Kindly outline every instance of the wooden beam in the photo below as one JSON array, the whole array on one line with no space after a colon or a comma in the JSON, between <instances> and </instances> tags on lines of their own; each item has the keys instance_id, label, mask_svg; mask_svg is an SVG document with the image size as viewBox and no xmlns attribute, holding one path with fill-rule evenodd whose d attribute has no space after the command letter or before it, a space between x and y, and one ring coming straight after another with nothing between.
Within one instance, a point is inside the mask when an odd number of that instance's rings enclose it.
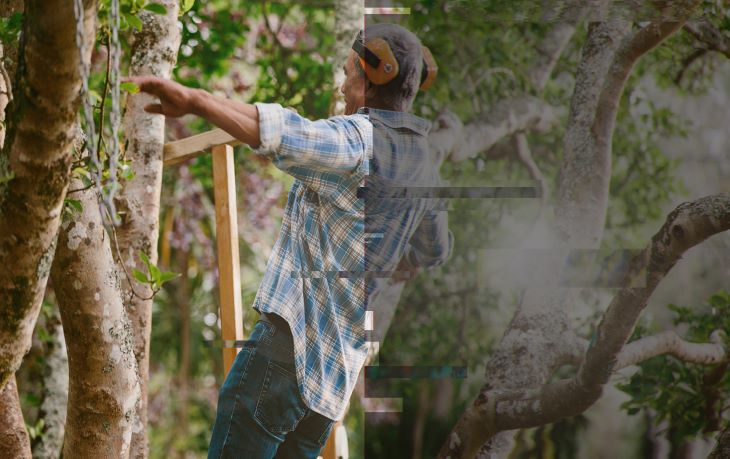
<instances>
[{"instance_id":1,"label":"wooden beam","mask_svg":"<svg viewBox=\"0 0 730 459\"><path fill-rule=\"evenodd\" d=\"M342 447L347 445L339 445L337 440L342 441L342 439L337 437L337 432L339 427L343 425L342 421L336 421L323 448L320 452L320 457L323 459L346 459L342 455L338 455L338 450L342 449ZM346 436L345 438L345 444L346 442Z\"/></svg>"},{"instance_id":2,"label":"wooden beam","mask_svg":"<svg viewBox=\"0 0 730 459\"><path fill-rule=\"evenodd\" d=\"M234 167L233 158L233 147L229 145L214 145L212 149L214 189L216 224L216 241L218 258L219 280L220 315L222 336L223 341L236 340L243 340L243 321L240 279L240 271ZM238 348L223 348L224 370L227 375L236 357Z\"/></svg>"},{"instance_id":3,"label":"wooden beam","mask_svg":"<svg viewBox=\"0 0 730 459\"><path fill-rule=\"evenodd\" d=\"M224 145L236 146L243 143L221 129L215 129L203 133L165 144L163 151L163 160L165 166L171 166L199 156L208 150L214 147Z\"/></svg>"}]
</instances>

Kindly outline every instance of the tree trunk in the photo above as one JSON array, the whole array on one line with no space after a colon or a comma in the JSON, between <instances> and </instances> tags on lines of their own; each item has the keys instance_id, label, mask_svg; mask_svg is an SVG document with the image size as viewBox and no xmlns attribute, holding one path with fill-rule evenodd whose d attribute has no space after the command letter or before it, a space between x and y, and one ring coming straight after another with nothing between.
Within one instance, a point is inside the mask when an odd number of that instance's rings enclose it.
<instances>
[{"instance_id":1,"label":"tree trunk","mask_svg":"<svg viewBox=\"0 0 730 459\"><path fill-rule=\"evenodd\" d=\"M123 222L117 233L121 260L116 261L124 264L130 274L133 268L144 270L137 254L141 251L148 255L152 263L157 264L157 251L162 173L162 151L164 143L164 117L144 112L144 106L152 102L153 98L147 94L139 93L128 97L124 122L127 144L126 159L131 160L135 178L124 185L117 198L117 203ZM167 13L163 15L143 11L140 15L144 25L141 31L135 33L129 75L150 75L169 78L175 64L180 41L180 33L177 26L179 1L174 0L158 1L167 8ZM137 362L141 394L136 410L131 453L131 458L147 458L149 449L147 433L147 385L149 377L149 355L152 299L143 299L133 293L132 288L143 297L152 296L149 287L138 283L131 287L126 276L122 282L125 299L134 337L134 351Z\"/></svg>"},{"instance_id":2,"label":"tree trunk","mask_svg":"<svg viewBox=\"0 0 730 459\"><path fill-rule=\"evenodd\" d=\"M336 42L333 55L330 61L334 70L334 92L330 109L330 115L340 115L344 114L345 105L344 98L340 90L341 85L344 83L345 79L343 68L349 55L352 44L357 34L364 26L364 2L352 2L345 0L336 0L334 5L335 9L335 38Z\"/></svg>"},{"instance_id":3,"label":"tree trunk","mask_svg":"<svg viewBox=\"0 0 730 459\"><path fill-rule=\"evenodd\" d=\"M17 71L16 85L7 118L8 126L5 145L0 154L0 267L0 318L0 389L19 366L23 356L30 348L33 329L37 318L49 273L65 195L68 184L79 99L79 55L75 40L75 23L73 9L66 0L27 0L24 30L24 49L19 50L21 61ZM83 58L88 62L95 34L96 1L86 0L84 6L87 53Z\"/></svg>"},{"instance_id":4,"label":"tree trunk","mask_svg":"<svg viewBox=\"0 0 730 459\"><path fill-rule=\"evenodd\" d=\"M629 23L617 22L592 23L578 70L565 143L565 152L558 193L556 230L548 247L559 247L551 255L553 268L543 274L551 287L526 290L510 325L487 366L487 381L479 395L465 412L442 447L439 457L473 457L479 450L478 457L506 457L512 449L514 432L499 432L493 420L484 418L487 404L492 402L489 392L496 389L536 388L542 386L557 368L571 358L575 352L575 339L567 313L574 302L574 291L560 287L559 276L570 249L597 248L601 241L607 205L610 174L611 141L617 109L628 75L639 57L659 44L681 26L681 21L666 23L653 23L627 36ZM515 361L520 361L520 371L515 371Z\"/></svg>"},{"instance_id":5,"label":"tree trunk","mask_svg":"<svg viewBox=\"0 0 730 459\"><path fill-rule=\"evenodd\" d=\"M135 405L139 396L132 330L122 300L119 276L111 254L110 238L103 227L95 189L79 192L83 210L73 221L64 223L59 235L58 244L51 274L60 310L68 348L69 370L72 377L69 383L68 408L63 454L66 458L126 458L129 454ZM74 182L76 187L81 188L81 183Z\"/></svg>"},{"instance_id":6,"label":"tree trunk","mask_svg":"<svg viewBox=\"0 0 730 459\"><path fill-rule=\"evenodd\" d=\"M26 432L22 413L20 407L15 376L11 376L9 381L4 389L0 389L0 457L28 457L30 453L30 447L29 438ZM2 61L0 61L0 151L3 147L5 136L5 109L10 99L11 85L9 75ZM0 44L0 57L4 57L2 44Z\"/></svg>"},{"instance_id":7,"label":"tree trunk","mask_svg":"<svg viewBox=\"0 0 730 459\"><path fill-rule=\"evenodd\" d=\"M604 215L599 215L602 208L605 213L605 203L593 202L593 206L588 206L586 213L597 218L583 220L583 226L569 225L560 225L558 231L564 231L558 236L553 236L565 250L556 250L552 257L554 266L559 267L545 273L546 280L550 277L547 287L527 289L507 331L487 364L485 389L528 387L538 387L546 381L571 350L570 343L564 338L571 335L571 326L568 312L574 300L574 290L559 287L559 276L570 247L587 248L602 236ZM596 164L589 170L595 174L593 184L607 183L610 172L610 163L594 148L585 148L586 140L591 138L590 125L606 72L611 63L616 47L628 30L628 24L610 23L599 23L591 26L576 78L576 84L566 138L565 164L572 160L580 159L587 164ZM505 432L495 436L481 452L488 457L487 450L496 457L506 457L513 447L514 432ZM556 215L566 214L574 202L566 199L557 203ZM574 185L569 175L565 175L559 184L558 195L565 194L564 187ZM580 148L574 148L573 138L581 138ZM520 362L521 372L513 371L516 360ZM607 200L607 193L600 195Z\"/></svg>"},{"instance_id":8,"label":"tree trunk","mask_svg":"<svg viewBox=\"0 0 730 459\"><path fill-rule=\"evenodd\" d=\"M23 416L20 407L16 383L14 374L9 379L3 390L0 390L0 457L5 458L21 459L30 458L31 454L29 438L24 425Z\"/></svg>"},{"instance_id":9,"label":"tree trunk","mask_svg":"<svg viewBox=\"0 0 730 459\"><path fill-rule=\"evenodd\" d=\"M44 357L44 378L43 401L40 408L40 417L44 422L44 430L38 444L33 447L33 457L41 459L58 459L63 445L68 398L69 376L67 351L63 329L58 310L54 309L54 314L47 322L46 326L52 340L47 343L47 350Z\"/></svg>"}]
</instances>

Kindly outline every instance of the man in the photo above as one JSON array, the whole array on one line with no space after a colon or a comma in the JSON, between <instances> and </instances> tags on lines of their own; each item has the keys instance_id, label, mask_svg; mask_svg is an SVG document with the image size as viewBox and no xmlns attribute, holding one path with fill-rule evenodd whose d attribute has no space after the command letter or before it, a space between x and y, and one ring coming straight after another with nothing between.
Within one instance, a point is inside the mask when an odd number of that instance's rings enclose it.
<instances>
[{"instance_id":1,"label":"man","mask_svg":"<svg viewBox=\"0 0 730 459\"><path fill-rule=\"evenodd\" d=\"M421 190L439 183L437 167L430 161L426 136L431 123L408 113L421 83L423 59L420 41L411 33L398 25L377 24L358 35L344 68L347 77L341 89L346 103L346 115L312 122L276 104L245 104L218 97L165 80L145 77L131 79L144 91L159 97L160 102L146 107L148 111L174 117L190 113L200 115L252 147L257 154L271 156L275 165L296 178L288 197L280 232L253 307L262 314L245 346L241 350L220 392L217 414L208 458L316 458L336 420L342 418L367 354L365 311L376 304L382 282L396 270L409 272L443 263L451 254L453 241L445 212L434 211L433 199L410 197L407 192L417 184ZM395 79L375 85L375 65ZM372 55L374 51L391 60L381 65Z\"/></svg>"}]
</instances>

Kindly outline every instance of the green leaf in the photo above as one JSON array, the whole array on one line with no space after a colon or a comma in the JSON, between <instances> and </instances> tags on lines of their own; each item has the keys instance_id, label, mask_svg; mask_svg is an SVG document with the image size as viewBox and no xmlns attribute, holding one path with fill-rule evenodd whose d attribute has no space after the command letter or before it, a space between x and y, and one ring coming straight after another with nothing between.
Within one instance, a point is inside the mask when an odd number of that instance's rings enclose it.
<instances>
[{"instance_id":1,"label":"green leaf","mask_svg":"<svg viewBox=\"0 0 730 459\"><path fill-rule=\"evenodd\" d=\"M120 89L129 93L132 94L139 93L140 89L135 83L127 81L120 84Z\"/></svg>"},{"instance_id":2,"label":"green leaf","mask_svg":"<svg viewBox=\"0 0 730 459\"><path fill-rule=\"evenodd\" d=\"M152 281L157 285L159 286L160 284L161 274L162 274L160 270L156 265L150 263L149 268L149 269Z\"/></svg>"},{"instance_id":3,"label":"green leaf","mask_svg":"<svg viewBox=\"0 0 730 459\"><path fill-rule=\"evenodd\" d=\"M133 180L135 176L135 173L131 166L129 162L122 162L119 166L119 177L127 181Z\"/></svg>"},{"instance_id":4,"label":"green leaf","mask_svg":"<svg viewBox=\"0 0 730 459\"><path fill-rule=\"evenodd\" d=\"M161 285L180 276L181 275L180 273L170 272L162 272L160 278L160 285Z\"/></svg>"},{"instance_id":5,"label":"green leaf","mask_svg":"<svg viewBox=\"0 0 730 459\"><path fill-rule=\"evenodd\" d=\"M167 9L164 5L156 3L151 3L144 6L144 9L152 12L157 14L164 15L167 13Z\"/></svg>"},{"instance_id":6,"label":"green leaf","mask_svg":"<svg viewBox=\"0 0 730 459\"><path fill-rule=\"evenodd\" d=\"M195 0L181 0L180 5L180 13L181 15L186 13L194 6Z\"/></svg>"},{"instance_id":7,"label":"green leaf","mask_svg":"<svg viewBox=\"0 0 730 459\"><path fill-rule=\"evenodd\" d=\"M150 281L147 276L146 274L135 268L133 268L132 271L133 277L138 281L145 284L150 283Z\"/></svg>"},{"instance_id":8,"label":"green leaf","mask_svg":"<svg viewBox=\"0 0 730 459\"><path fill-rule=\"evenodd\" d=\"M140 18L134 15L126 15L125 18L129 24L129 25L133 27L139 31L141 31L143 27L143 24Z\"/></svg>"},{"instance_id":9,"label":"green leaf","mask_svg":"<svg viewBox=\"0 0 730 459\"><path fill-rule=\"evenodd\" d=\"M72 199L66 198L65 203L68 207L72 213L79 213L83 212L83 206L79 200Z\"/></svg>"},{"instance_id":10,"label":"green leaf","mask_svg":"<svg viewBox=\"0 0 730 459\"><path fill-rule=\"evenodd\" d=\"M139 251L139 256L140 258L146 266L149 272L151 263L148 256L142 251Z\"/></svg>"}]
</instances>

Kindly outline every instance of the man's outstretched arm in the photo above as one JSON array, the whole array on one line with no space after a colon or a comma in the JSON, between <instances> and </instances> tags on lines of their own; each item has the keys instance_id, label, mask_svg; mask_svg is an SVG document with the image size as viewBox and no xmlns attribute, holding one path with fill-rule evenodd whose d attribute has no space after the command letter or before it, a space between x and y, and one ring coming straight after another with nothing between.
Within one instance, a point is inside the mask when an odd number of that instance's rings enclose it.
<instances>
[{"instance_id":1,"label":"man's outstretched arm","mask_svg":"<svg viewBox=\"0 0 730 459\"><path fill-rule=\"evenodd\" d=\"M145 110L151 113L161 114L170 117L178 117L188 114L194 114L204 118L253 148L258 148L261 144L258 111L256 106L227 99L213 95L201 89L190 88L169 80L156 77L130 77L124 80L135 83L142 91L159 98L160 102L146 106Z\"/></svg>"}]
</instances>

